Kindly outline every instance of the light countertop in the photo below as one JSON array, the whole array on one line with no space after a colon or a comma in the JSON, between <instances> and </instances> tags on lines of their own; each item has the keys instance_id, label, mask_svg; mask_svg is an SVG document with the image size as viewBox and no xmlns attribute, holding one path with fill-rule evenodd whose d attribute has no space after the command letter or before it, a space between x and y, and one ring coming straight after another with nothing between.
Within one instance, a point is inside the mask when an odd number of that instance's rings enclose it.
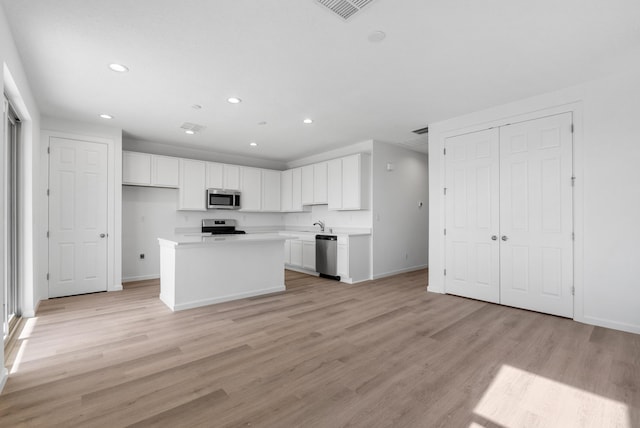
<instances>
[{"instance_id":1,"label":"light countertop","mask_svg":"<svg viewBox=\"0 0 640 428\"><path fill-rule=\"evenodd\" d=\"M176 247L177 246L205 246L231 244L249 244L258 242L281 241L296 239L295 237L288 236L275 233L260 233L240 235L204 235L200 233L187 233L185 234L179 234L169 237L162 237L158 238L160 245Z\"/></svg>"}]
</instances>

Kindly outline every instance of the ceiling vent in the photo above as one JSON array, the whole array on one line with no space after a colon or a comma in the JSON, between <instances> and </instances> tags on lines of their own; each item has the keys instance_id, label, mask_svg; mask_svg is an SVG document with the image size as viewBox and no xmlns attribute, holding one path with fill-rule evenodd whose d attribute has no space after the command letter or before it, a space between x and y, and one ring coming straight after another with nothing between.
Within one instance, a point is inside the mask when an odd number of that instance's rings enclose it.
<instances>
[{"instance_id":1,"label":"ceiling vent","mask_svg":"<svg viewBox=\"0 0 640 428\"><path fill-rule=\"evenodd\" d=\"M429 133L428 132L428 126L426 127L412 131L414 133L420 135Z\"/></svg>"},{"instance_id":2,"label":"ceiling vent","mask_svg":"<svg viewBox=\"0 0 640 428\"><path fill-rule=\"evenodd\" d=\"M363 8L375 0L315 0L319 5L323 6L342 18L342 19L346 21L358 12Z\"/></svg>"},{"instance_id":3,"label":"ceiling vent","mask_svg":"<svg viewBox=\"0 0 640 428\"><path fill-rule=\"evenodd\" d=\"M197 124L186 122L181 125L181 129L194 131L192 132L197 133L205 129L205 126L204 126Z\"/></svg>"}]
</instances>

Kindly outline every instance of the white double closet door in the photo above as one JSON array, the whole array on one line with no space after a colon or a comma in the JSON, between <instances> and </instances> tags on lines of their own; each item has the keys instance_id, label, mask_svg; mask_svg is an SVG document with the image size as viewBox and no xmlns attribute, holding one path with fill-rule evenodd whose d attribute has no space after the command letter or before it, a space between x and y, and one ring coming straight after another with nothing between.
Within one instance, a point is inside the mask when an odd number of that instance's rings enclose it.
<instances>
[{"instance_id":1,"label":"white double closet door","mask_svg":"<svg viewBox=\"0 0 640 428\"><path fill-rule=\"evenodd\" d=\"M571 112L448 138L445 142L446 182L446 260L445 285L447 293L571 318L573 314L573 146Z\"/></svg>"}]
</instances>

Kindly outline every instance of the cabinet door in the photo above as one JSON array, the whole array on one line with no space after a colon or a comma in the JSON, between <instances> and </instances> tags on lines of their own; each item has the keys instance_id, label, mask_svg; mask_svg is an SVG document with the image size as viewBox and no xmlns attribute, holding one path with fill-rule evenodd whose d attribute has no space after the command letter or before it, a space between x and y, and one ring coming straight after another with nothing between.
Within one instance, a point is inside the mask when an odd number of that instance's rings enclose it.
<instances>
[{"instance_id":1,"label":"cabinet door","mask_svg":"<svg viewBox=\"0 0 640 428\"><path fill-rule=\"evenodd\" d=\"M360 155L353 155L342 158L342 209L346 210L350 209L354 210L361 209L361 192L362 186L361 159Z\"/></svg>"},{"instance_id":2,"label":"cabinet door","mask_svg":"<svg viewBox=\"0 0 640 428\"><path fill-rule=\"evenodd\" d=\"M279 171L269 170L262 170L262 211L279 212L281 208L281 187L280 178L281 176Z\"/></svg>"},{"instance_id":3,"label":"cabinet door","mask_svg":"<svg viewBox=\"0 0 640 428\"><path fill-rule=\"evenodd\" d=\"M296 168L292 170L292 192L291 211L303 211L302 198L302 172L301 168Z\"/></svg>"},{"instance_id":4,"label":"cabinet door","mask_svg":"<svg viewBox=\"0 0 640 428\"><path fill-rule=\"evenodd\" d=\"M286 212L292 211L292 194L293 196L292 187L292 170L281 171L281 211Z\"/></svg>"},{"instance_id":5,"label":"cabinet door","mask_svg":"<svg viewBox=\"0 0 640 428\"><path fill-rule=\"evenodd\" d=\"M206 162L187 159L180 159L180 180L179 193L178 210L189 210L206 211Z\"/></svg>"},{"instance_id":6,"label":"cabinet door","mask_svg":"<svg viewBox=\"0 0 640 428\"><path fill-rule=\"evenodd\" d=\"M152 155L152 186L175 188L179 187L179 158L156 155Z\"/></svg>"},{"instance_id":7,"label":"cabinet door","mask_svg":"<svg viewBox=\"0 0 640 428\"><path fill-rule=\"evenodd\" d=\"M342 159L335 159L328 162L328 176L327 183L328 209L333 210L338 210L342 208Z\"/></svg>"},{"instance_id":8,"label":"cabinet door","mask_svg":"<svg viewBox=\"0 0 640 428\"><path fill-rule=\"evenodd\" d=\"M327 166L328 168L327 162L321 162L313 165L314 173L314 204L327 204Z\"/></svg>"},{"instance_id":9,"label":"cabinet door","mask_svg":"<svg viewBox=\"0 0 640 428\"><path fill-rule=\"evenodd\" d=\"M291 262L291 242L290 240L286 240L284 243L284 263L286 264L290 264Z\"/></svg>"},{"instance_id":10,"label":"cabinet door","mask_svg":"<svg viewBox=\"0 0 640 428\"><path fill-rule=\"evenodd\" d=\"M223 174L224 166L223 164L211 162L207 162L206 179L206 188L217 188L221 189L224 188L224 178Z\"/></svg>"},{"instance_id":11,"label":"cabinet door","mask_svg":"<svg viewBox=\"0 0 640 428\"><path fill-rule=\"evenodd\" d=\"M341 277L341 279L345 279L349 278L349 261L348 244L344 244L338 243L337 248L337 275Z\"/></svg>"},{"instance_id":12,"label":"cabinet door","mask_svg":"<svg viewBox=\"0 0 640 428\"><path fill-rule=\"evenodd\" d=\"M262 177L260 169L248 167L241 167L242 178L241 201L241 210L246 211L260 211L262 204Z\"/></svg>"},{"instance_id":13,"label":"cabinet door","mask_svg":"<svg viewBox=\"0 0 640 428\"><path fill-rule=\"evenodd\" d=\"M122 180L123 184L142 185L151 185L151 154L123 151Z\"/></svg>"},{"instance_id":14,"label":"cabinet door","mask_svg":"<svg viewBox=\"0 0 640 428\"><path fill-rule=\"evenodd\" d=\"M223 164L223 172L224 176L223 187L224 189L235 190L241 190L241 167L236 165Z\"/></svg>"},{"instance_id":15,"label":"cabinet door","mask_svg":"<svg viewBox=\"0 0 640 428\"><path fill-rule=\"evenodd\" d=\"M291 240L290 249L291 252L290 257L290 265L295 266L302 267L303 263L303 254L302 241L298 240Z\"/></svg>"},{"instance_id":16,"label":"cabinet door","mask_svg":"<svg viewBox=\"0 0 640 428\"><path fill-rule=\"evenodd\" d=\"M313 165L309 165L301 168L301 195L302 205L310 205L314 204L314 169Z\"/></svg>"},{"instance_id":17,"label":"cabinet door","mask_svg":"<svg viewBox=\"0 0 640 428\"><path fill-rule=\"evenodd\" d=\"M315 255L316 251L315 250L316 246L315 241L303 241L302 244L303 249L302 250L302 266L306 269L310 270L315 271Z\"/></svg>"}]
</instances>

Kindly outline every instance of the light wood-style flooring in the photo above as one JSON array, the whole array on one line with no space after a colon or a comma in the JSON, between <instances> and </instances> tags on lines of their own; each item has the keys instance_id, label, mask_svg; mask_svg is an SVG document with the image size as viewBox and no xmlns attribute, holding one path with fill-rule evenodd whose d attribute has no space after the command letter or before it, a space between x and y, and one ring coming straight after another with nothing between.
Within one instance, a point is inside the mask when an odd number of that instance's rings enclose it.
<instances>
[{"instance_id":1,"label":"light wood-style flooring","mask_svg":"<svg viewBox=\"0 0 640 428\"><path fill-rule=\"evenodd\" d=\"M0 427L30 426L83 427L410 427L640 427L640 336L582 324L570 320L452 296L426 293L426 270L350 285L287 271L287 292L173 313L159 301L157 280L126 287L124 291L55 299L43 302L35 318L24 321L18 341L8 357L12 373L0 397Z\"/></svg>"}]
</instances>

